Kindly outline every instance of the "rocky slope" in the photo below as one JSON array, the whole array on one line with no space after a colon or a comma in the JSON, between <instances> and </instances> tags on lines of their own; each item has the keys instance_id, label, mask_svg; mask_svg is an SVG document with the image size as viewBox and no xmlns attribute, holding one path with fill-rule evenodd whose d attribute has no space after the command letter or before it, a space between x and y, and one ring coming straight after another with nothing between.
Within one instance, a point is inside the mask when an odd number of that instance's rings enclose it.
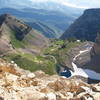
<instances>
[{"instance_id":1,"label":"rocky slope","mask_svg":"<svg viewBox=\"0 0 100 100\"><path fill-rule=\"evenodd\" d=\"M0 16L0 57L9 61L13 60L14 61L18 64L21 68L26 69L31 71L42 70L47 73L51 75L52 74L56 73L55 68L55 64L50 57L45 57L41 56L42 51L48 46L49 42L47 38L26 24L21 20L16 19L15 17L8 14L5 14Z\"/></svg>"},{"instance_id":2,"label":"rocky slope","mask_svg":"<svg viewBox=\"0 0 100 100\"><path fill-rule=\"evenodd\" d=\"M81 81L81 80L75 78L69 79L62 77L56 75L50 76L41 71L39 71L32 73L32 72L21 69L12 61L9 64L8 62L1 59L0 60L0 100L99 100L100 98L100 83L96 84L92 84L90 85Z\"/></svg>"},{"instance_id":3,"label":"rocky slope","mask_svg":"<svg viewBox=\"0 0 100 100\"><path fill-rule=\"evenodd\" d=\"M99 65L100 65L100 34L98 34L95 43L92 49L91 49L91 52L90 52L90 60L86 62L86 64L84 65L85 68L89 67L88 68L90 68L96 71L96 72L100 73L100 66ZM88 66L86 67L86 66Z\"/></svg>"},{"instance_id":4,"label":"rocky slope","mask_svg":"<svg viewBox=\"0 0 100 100\"><path fill-rule=\"evenodd\" d=\"M85 69L91 69L98 73L100 73L100 65L99 67L100 63L100 34L98 34L95 42L92 48L89 52L85 53L77 58L76 64L80 67L83 67Z\"/></svg>"},{"instance_id":5,"label":"rocky slope","mask_svg":"<svg viewBox=\"0 0 100 100\"><path fill-rule=\"evenodd\" d=\"M45 36L45 37L50 38L59 38L61 36L62 32L59 31L59 32L55 29L54 28L49 26L49 25L43 23L41 22L36 21L32 22L28 22L26 23L32 27L32 28L37 30ZM60 35L60 33L61 33L61 34Z\"/></svg>"},{"instance_id":6,"label":"rocky slope","mask_svg":"<svg viewBox=\"0 0 100 100\"><path fill-rule=\"evenodd\" d=\"M79 39L87 40L91 41L95 41L95 39L98 31L99 33L100 29L100 9L99 8L97 9L89 9L85 11L83 15L78 18L66 31L61 37L61 39L65 39L71 37L75 37Z\"/></svg>"},{"instance_id":7,"label":"rocky slope","mask_svg":"<svg viewBox=\"0 0 100 100\"><path fill-rule=\"evenodd\" d=\"M0 45L2 45L2 47L0 47L0 51L1 53L7 51L5 52L10 51L17 49L25 49L22 51L27 51L32 52L34 53L35 51L40 52L41 49L47 46L47 39L42 35L34 30L29 26L24 23L24 22L17 19L9 14L3 14L5 15L1 15L0 18Z\"/></svg>"},{"instance_id":8,"label":"rocky slope","mask_svg":"<svg viewBox=\"0 0 100 100\"><path fill-rule=\"evenodd\" d=\"M78 40L71 41L71 42L67 40L57 40L59 41L54 41L50 48L48 49L46 54L52 55L57 61L57 72L61 75L67 77L72 77L74 76L83 80L84 81L88 82L89 83L100 82L99 61L99 52L100 52L98 48L100 47L96 44L94 44L98 46L94 47L96 46L93 46L93 42L82 42ZM95 48L95 51L98 52L98 53L93 56L93 55L95 52L93 54L93 48Z\"/></svg>"}]
</instances>

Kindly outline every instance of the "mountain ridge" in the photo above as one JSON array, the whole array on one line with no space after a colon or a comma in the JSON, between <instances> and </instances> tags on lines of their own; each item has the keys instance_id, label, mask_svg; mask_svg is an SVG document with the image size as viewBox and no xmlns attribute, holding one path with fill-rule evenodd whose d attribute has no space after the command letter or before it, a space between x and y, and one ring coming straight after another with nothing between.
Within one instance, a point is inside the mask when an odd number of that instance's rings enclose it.
<instances>
[{"instance_id":1,"label":"mountain ridge","mask_svg":"<svg viewBox=\"0 0 100 100\"><path fill-rule=\"evenodd\" d=\"M61 37L61 39L67 39L65 38L75 37L79 39L87 40L91 41L95 41L97 33L100 31L100 26L99 28L100 24L99 19L100 21L99 17L100 19L100 12L99 14L100 10L100 9L87 9L89 10L85 10L83 15L78 18L65 32Z\"/></svg>"},{"instance_id":2,"label":"mountain ridge","mask_svg":"<svg viewBox=\"0 0 100 100\"><path fill-rule=\"evenodd\" d=\"M37 48L39 49L44 47L47 40L46 39L43 35L37 32L36 32L29 26L22 21L16 19L16 18L9 14L4 14L0 16L0 20L1 24L0 22L1 28L0 26L1 30L1 39L3 36L7 38L8 42L7 41L8 46L9 44L12 45L13 48L27 48L27 46L32 49L31 45L32 47L32 45ZM31 37L30 38L30 39L27 38ZM26 45L23 44L25 43ZM4 36L5 35L7 36ZM41 44L42 43L44 44Z\"/></svg>"},{"instance_id":3,"label":"mountain ridge","mask_svg":"<svg viewBox=\"0 0 100 100\"><path fill-rule=\"evenodd\" d=\"M66 28L67 27L71 24L69 23L72 23L75 18L74 17L70 17L60 12L50 11L41 9L39 10L31 8L32 9L28 10L29 8L19 10L11 8L4 8L0 9L0 14L9 13L15 16L20 19L25 21L26 22L31 22L32 24L32 20L34 22L40 22L47 25L48 27L52 28L52 30L56 31L59 35L60 36ZM60 20L61 18L62 20L62 21ZM54 33L55 35L55 32Z\"/></svg>"}]
</instances>

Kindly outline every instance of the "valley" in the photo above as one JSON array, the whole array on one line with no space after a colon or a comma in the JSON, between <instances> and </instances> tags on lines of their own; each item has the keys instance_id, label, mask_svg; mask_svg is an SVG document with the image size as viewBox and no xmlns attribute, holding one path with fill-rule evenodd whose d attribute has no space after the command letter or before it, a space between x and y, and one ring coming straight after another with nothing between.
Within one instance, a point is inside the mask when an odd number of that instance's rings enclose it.
<instances>
[{"instance_id":1,"label":"valley","mask_svg":"<svg viewBox=\"0 0 100 100\"><path fill-rule=\"evenodd\" d=\"M66 73L65 77L66 75L67 77L67 72L75 76L80 76L82 75L77 74L81 72L81 70L79 67L79 72L75 71L75 66L80 67L82 67L86 69L85 72L91 68L88 69L88 67L87 63L90 62L91 56L91 50L88 52L88 47L92 48L94 43L86 40L79 40L76 38L72 36L72 38L69 38L65 40L60 39L48 38L41 33L42 31L42 27L45 31L45 28L50 28L40 23L34 23L33 28L21 20L19 20L15 17L9 14L4 14L0 16L1 34L1 45L4 45L0 48L1 56L2 58L8 61L13 61L21 67L27 70L33 71L42 70L46 73L51 75L54 74L59 74L59 75L64 72ZM85 78L86 78L88 83L88 81L89 77L84 77L84 75L81 76ZM3 42L6 37L7 41ZM36 28L39 30L38 32L36 29ZM87 52L86 54L84 53L86 51ZM84 52L80 52L83 51L85 51ZM51 29L50 30L53 32ZM87 64L87 69L86 67Z\"/></svg>"},{"instance_id":2,"label":"valley","mask_svg":"<svg viewBox=\"0 0 100 100\"><path fill-rule=\"evenodd\" d=\"M21 9L5 8L1 8L0 10L0 14L2 14L6 13L11 14L22 20L23 20L33 28L37 30L38 31L39 31L44 35L49 38L57 38L61 36L62 34L71 23L75 20L77 16L76 17L68 16L65 14L61 12L57 11L50 11L41 9L29 8ZM60 20L61 19L63 20Z\"/></svg>"},{"instance_id":3,"label":"valley","mask_svg":"<svg viewBox=\"0 0 100 100\"><path fill-rule=\"evenodd\" d=\"M68 0L67 1L63 0L56 1L56 0L52 1L44 0L46 1L38 0L37 1L31 0L26 0L26 2L23 0L18 0L14 3L13 0L0 0L0 59L0 100L100 100L100 8L95 8L89 7L89 10L87 6L78 5L75 0L72 2Z\"/></svg>"}]
</instances>

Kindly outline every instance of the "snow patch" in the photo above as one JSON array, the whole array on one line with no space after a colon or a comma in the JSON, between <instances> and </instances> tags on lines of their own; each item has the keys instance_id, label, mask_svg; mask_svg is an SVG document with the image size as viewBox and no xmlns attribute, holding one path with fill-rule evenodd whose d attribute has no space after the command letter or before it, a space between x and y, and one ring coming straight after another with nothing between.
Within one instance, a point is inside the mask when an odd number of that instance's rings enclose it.
<instances>
[{"instance_id":1,"label":"snow patch","mask_svg":"<svg viewBox=\"0 0 100 100\"><path fill-rule=\"evenodd\" d=\"M79 68L77 66L74 62L76 59L78 57L82 54L90 51L92 47L87 48L86 50L80 51L78 55L77 55L73 58L72 67L73 65L74 72L71 72L72 74L71 78L73 76L82 76L86 78L92 78L90 79L100 80L100 73L96 73L95 71L89 69L85 69Z\"/></svg>"},{"instance_id":2,"label":"snow patch","mask_svg":"<svg viewBox=\"0 0 100 100\"><path fill-rule=\"evenodd\" d=\"M100 73L96 73L95 71L88 69L84 69L84 72L87 73L88 77L89 75L89 78L97 80L100 80Z\"/></svg>"}]
</instances>

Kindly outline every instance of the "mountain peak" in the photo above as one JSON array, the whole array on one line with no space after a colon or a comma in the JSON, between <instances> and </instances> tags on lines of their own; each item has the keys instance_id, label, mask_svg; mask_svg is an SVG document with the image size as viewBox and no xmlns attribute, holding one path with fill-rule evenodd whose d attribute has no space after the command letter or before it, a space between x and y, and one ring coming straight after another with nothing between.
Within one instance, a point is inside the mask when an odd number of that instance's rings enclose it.
<instances>
[{"instance_id":1,"label":"mountain peak","mask_svg":"<svg viewBox=\"0 0 100 100\"><path fill-rule=\"evenodd\" d=\"M1 29L0 34L0 44L2 48L0 48L0 49L3 53L4 49L11 50L14 48L16 49L19 48L25 48L23 49L27 48L27 46L29 47L27 51L29 50L32 51L32 50L35 51L32 48L34 44L34 48L41 50L43 48L45 47L43 46L47 46L47 39L41 34L33 29L22 21L13 16L9 14L4 14L0 16L0 31ZM11 45L12 47L12 48L10 47Z\"/></svg>"},{"instance_id":2,"label":"mountain peak","mask_svg":"<svg viewBox=\"0 0 100 100\"><path fill-rule=\"evenodd\" d=\"M91 41L95 41L96 36L97 34L100 30L100 9L88 9L84 11L83 15L78 18L67 30L62 36L61 38L64 39L71 37L76 37L76 38L84 40L85 39Z\"/></svg>"},{"instance_id":3,"label":"mountain peak","mask_svg":"<svg viewBox=\"0 0 100 100\"><path fill-rule=\"evenodd\" d=\"M7 13L3 14L0 16L0 18L4 18L5 19L10 17L11 19L13 16L11 14Z\"/></svg>"},{"instance_id":4,"label":"mountain peak","mask_svg":"<svg viewBox=\"0 0 100 100\"><path fill-rule=\"evenodd\" d=\"M1 16L8 17L12 15L8 13L7 13L5 14L4 14Z\"/></svg>"},{"instance_id":5,"label":"mountain peak","mask_svg":"<svg viewBox=\"0 0 100 100\"><path fill-rule=\"evenodd\" d=\"M0 25L2 25L2 23L10 19L13 19L13 16L11 14L7 13L0 16Z\"/></svg>"}]
</instances>

